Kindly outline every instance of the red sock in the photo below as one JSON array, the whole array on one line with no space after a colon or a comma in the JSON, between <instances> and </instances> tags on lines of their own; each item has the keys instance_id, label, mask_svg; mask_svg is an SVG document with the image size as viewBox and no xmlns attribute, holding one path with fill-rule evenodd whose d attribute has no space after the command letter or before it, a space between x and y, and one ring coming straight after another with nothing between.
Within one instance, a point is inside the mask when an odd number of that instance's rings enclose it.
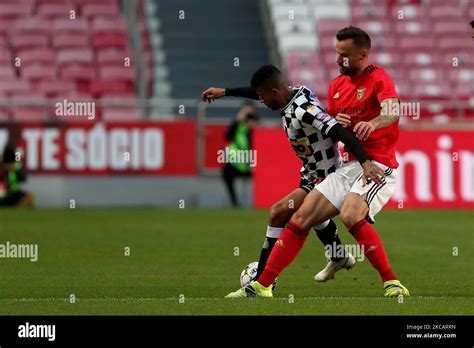
<instances>
[{"instance_id":1,"label":"red sock","mask_svg":"<svg viewBox=\"0 0 474 348\"><path fill-rule=\"evenodd\" d=\"M261 275L258 278L258 282L262 285L266 287L272 284L279 275L296 257L300 251L305 241L308 234L307 231L305 231L297 224L292 221L291 220L277 241L270 255L265 268Z\"/></svg>"},{"instance_id":2,"label":"red sock","mask_svg":"<svg viewBox=\"0 0 474 348\"><path fill-rule=\"evenodd\" d=\"M349 231L357 241L360 246L363 246L365 255L374 268L379 272L383 282L397 279L392 270L381 240L376 230L364 219L355 224Z\"/></svg>"}]
</instances>

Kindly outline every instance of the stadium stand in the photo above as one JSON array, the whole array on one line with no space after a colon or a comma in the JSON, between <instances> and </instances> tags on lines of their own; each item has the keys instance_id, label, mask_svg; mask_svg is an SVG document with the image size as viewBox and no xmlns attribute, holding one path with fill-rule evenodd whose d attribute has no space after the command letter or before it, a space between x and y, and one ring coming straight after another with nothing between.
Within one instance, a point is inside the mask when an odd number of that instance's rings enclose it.
<instances>
[{"instance_id":1,"label":"stadium stand","mask_svg":"<svg viewBox=\"0 0 474 348\"><path fill-rule=\"evenodd\" d=\"M376 0L334 0L269 0L278 45L285 69L294 85L305 84L312 88L325 100L329 81L339 75L334 48L336 31L348 25L359 26L371 35L373 43L370 57L371 61L385 68L391 74L401 98L421 101L423 115L436 121L444 122L449 119L456 119L473 116L474 102L474 58L469 22L474 10L468 7L469 2L460 0L458 6L435 0L429 1L389 1L387 6L380 6ZM468 108L454 108L453 105L469 101Z\"/></svg>"},{"instance_id":2,"label":"stadium stand","mask_svg":"<svg viewBox=\"0 0 474 348\"><path fill-rule=\"evenodd\" d=\"M99 2L91 0L3 0L0 4L0 75L2 82L0 89L0 95L8 99L14 104L34 97L55 99L66 98L100 98L104 95L117 98L124 97L128 100L136 100L136 72L132 53L129 47L127 21L121 15L120 0L103 0ZM0 119L40 121L53 117L53 108L19 106L1 108ZM142 14L139 19L147 70L146 76L151 77L150 46ZM109 111L99 108L99 114L104 113L106 119L125 118L113 108ZM137 108L129 110L132 119L138 114ZM141 8L141 0L137 5Z\"/></svg>"}]
</instances>

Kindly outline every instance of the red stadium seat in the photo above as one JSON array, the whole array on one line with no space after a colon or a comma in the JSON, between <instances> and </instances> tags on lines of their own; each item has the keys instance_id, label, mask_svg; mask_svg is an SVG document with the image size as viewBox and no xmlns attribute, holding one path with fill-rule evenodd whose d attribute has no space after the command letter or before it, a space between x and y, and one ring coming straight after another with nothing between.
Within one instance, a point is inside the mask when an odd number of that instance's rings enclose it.
<instances>
[{"instance_id":1,"label":"red stadium seat","mask_svg":"<svg viewBox=\"0 0 474 348\"><path fill-rule=\"evenodd\" d=\"M385 67L398 66L400 63L400 55L398 54L388 52L386 53L378 52L380 53L372 53L370 56L371 61L377 65L378 65L385 68Z\"/></svg>"},{"instance_id":2,"label":"red stadium seat","mask_svg":"<svg viewBox=\"0 0 474 348\"><path fill-rule=\"evenodd\" d=\"M16 20L14 23L10 24L9 31L15 33L34 34L38 34L40 33L45 34L49 34L51 30L51 25L49 20L43 18L31 17L27 20L21 19Z\"/></svg>"},{"instance_id":3,"label":"red stadium seat","mask_svg":"<svg viewBox=\"0 0 474 348\"><path fill-rule=\"evenodd\" d=\"M431 83L439 81L442 81L444 76L443 76L442 72L436 69L428 68L414 68L409 71L409 75L408 75L410 80L416 82Z\"/></svg>"},{"instance_id":4,"label":"red stadium seat","mask_svg":"<svg viewBox=\"0 0 474 348\"><path fill-rule=\"evenodd\" d=\"M127 39L125 33L118 33L114 34L95 34L92 38L92 46L96 49L100 49L113 47L115 48L124 49L127 45Z\"/></svg>"},{"instance_id":5,"label":"red stadium seat","mask_svg":"<svg viewBox=\"0 0 474 348\"><path fill-rule=\"evenodd\" d=\"M470 31L470 29L465 22L459 21L454 21L447 21L437 22L433 23L433 33L437 36L443 35L444 36L449 35L453 37L457 36L468 35Z\"/></svg>"},{"instance_id":6,"label":"red stadium seat","mask_svg":"<svg viewBox=\"0 0 474 348\"><path fill-rule=\"evenodd\" d=\"M468 82L457 82L454 89L454 94L457 98L462 99L466 99L471 96L474 96L474 83L473 85L472 80Z\"/></svg>"},{"instance_id":7,"label":"red stadium seat","mask_svg":"<svg viewBox=\"0 0 474 348\"><path fill-rule=\"evenodd\" d=\"M26 106L22 107L15 107L11 108L12 112L12 116L15 121L30 122L44 121L44 120L48 119L50 114L51 114L51 110L47 108L43 107L29 107Z\"/></svg>"},{"instance_id":8,"label":"red stadium seat","mask_svg":"<svg viewBox=\"0 0 474 348\"><path fill-rule=\"evenodd\" d=\"M97 80L91 82L90 87L90 93L96 97L100 97L102 94L109 93L121 93L125 92L130 91L129 83L122 81L105 81Z\"/></svg>"},{"instance_id":9,"label":"red stadium seat","mask_svg":"<svg viewBox=\"0 0 474 348\"><path fill-rule=\"evenodd\" d=\"M421 21L396 21L395 24L395 31L398 36L411 35L420 35L429 33L430 27L429 23Z\"/></svg>"},{"instance_id":10,"label":"red stadium seat","mask_svg":"<svg viewBox=\"0 0 474 348\"><path fill-rule=\"evenodd\" d=\"M457 81L461 83L467 82L471 82L474 86L474 70L470 69L456 68L450 68L448 72L448 76L450 81Z\"/></svg>"},{"instance_id":11,"label":"red stadium seat","mask_svg":"<svg viewBox=\"0 0 474 348\"><path fill-rule=\"evenodd\" d=\"M354 21L358 21L376 19L374 18L384 19L387 15L387 7L385 6L366 6L364 5L360 6L356 5L352 7L352 17Z\"/></svg>"},{"instance_id":12,"label":"red stadium seat","mask_svg":"<svg viewBox=\"0 0 474 348\"><path fill-rule=\"evenodd\" d=\"M440 21L442 21L448 19L462 19L463 15L462 10L460 6L445 5L443 6L432 6L430 9L430 16L435 22Z\"/></svg>"},{"instance_id":13,"label":"red stadium seat","mask_svg":"<svg viewBox=\"0 0 474 348\"><path fill-rule=\"evenodd\" d=\"M405 53L403 60L404 65L408 67L416 66L423 67L423 66L430 67L439 63L439 59L437 57L434 53L423 53L420 52L416 53Z\"/></svg>"},{"instance_id":14,"label":"red stadium seat","mask_svg":"<svg viewBox=\"0 0 474 348\"><path fill-rule=\"evenodd\" d=\"M320 35L331 35L334 37L338 30L345 27L349 26L351 24L350 21L346 20L334 19L322 19L318 21L317 30Z\"/></svg>"},{"instance_id":15,"label":"red stadium seat","mask_svg":"<svg viewBox=\"0 0 474 348\"><path fill-rule=\"evenodd\" d=\"M12 64L13 58L11 51L7 50L0 49L0 62L1 66L9 65Z\"/></svg>"},{"instance_id":16,"label":"red stadium seat","mask_svg":"<svg viewBox=\"0 0 474 348\"><path fill-rule=\"evenodd\" d=\"M89 46L89 38L87 34L82 32L76 33L59 33L52 36L52 46L57 49L77 47L85 47Z\"/></svg>"},{"instance_id":17,"label":"red stadium seat","mask_svg":"<svg viewBox=\"0 0 474 348\"><path fill-rule=\"evenodd\" d=\"M300 66L312 66L316 67L322 64L322 58L320 54L312 52L290 52L286 57L286 61L287 67Z\"/></svg>"},{"instance_id":18,"label":"red stadium seat","mask_svg":"<svg viewBox=\"0 0 474 348\"><path fill-rule=\"evenodd\" d=\"M451 91L450 87L444 83L428 84L424 83L420 84L419 83L414 86L413 91L414 96L419 98L432 99L442 99L449 98Z\"/></svg>"},{"instance_id":19,"label":"red stadium seat","mask_svg":"<svg viewBox=\"0 0 474 348\"><path fill-rule=\"evenodd\" d=\"M405 36L399 43L399 47L406 52L419 51L426 51L434 49L434 42L433 37L419 36Z\"/></svg>"},{"instance_id":20,"label":"red stadium seat","mask_svg":"<svg viewBox=\"0 0 474 348\"><path fill-rule=\"evenodd\" d=\"M77 90L75 82L70 80L42 80L37 83L36 88L37 90L45 95L49 98L53 98L65 91L73 91Z\"/></svg>"},{"instance_id":21,"label":"red stadium seat","mask_svg":"<svg viewBox=\"0 0 474 348\"><path fill-rule=\"evenodd\" d=\"M469 34L464 37L444 37L440 38L436 46L445 51L454 49L461 50L466 49L466 47L471 47L468 45L472 45L472 40Z\"/></svg>"}]
</instances>

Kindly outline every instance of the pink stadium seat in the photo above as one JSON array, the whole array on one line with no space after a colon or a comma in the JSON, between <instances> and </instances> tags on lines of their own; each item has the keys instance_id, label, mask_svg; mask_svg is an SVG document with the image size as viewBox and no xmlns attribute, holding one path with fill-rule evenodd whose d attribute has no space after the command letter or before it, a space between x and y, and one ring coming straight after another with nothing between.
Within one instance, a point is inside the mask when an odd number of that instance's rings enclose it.
<instances>
[{"instance_id":1,"label":"pink stadium seat","mask_svg":"<svg viewBox=\"0 0 474 348\"><path fill-rule=\"evenodd\" d=\"M140 111L138 108L120 107L117 108L113 107L107 107L102 110L102 120L107 121L135 121L140 119Z\"/></svg>"},{"instance_id":2,"label":"pink stadium seat","mask_svg":"<svg viewBox=\"0 0 474 348\"><path fill-rule=\"evenodd\" d=\"M51 111L44 107L29 107L25 106L23 107L15 107L11 108L12 112L12 116L15 121L29 122L33 122L42 121L48 118Z\"/></svg>"},{"instance_id":3,"label":"pink stadium seat","mask_svg":"<svg viewBox=\"0 0 474 348\"><path fill-rule=\"evenodd\" d=\"M436 69L430 68L415 68L409 70L409 74L408 75L411 82L412 80L415 84L420 82L425 83L432 83L442 81L444 76L443 76L442 72Z\"/></svg>"},{"instance_id":4,"label":"pink stadium seat","mask_svg":"<svg viewBox=\"0 0 474 348\"><path fill-rule=\"evenodd\" d=\"M31 49L24 49L17 52L17 55L21 60L22 65L29 65L34 63L38 63L46 65L53 65L55 58L55 53L49 48L35 48Z\"/></svg>"},{"instance_id":5,"label":"pink stadium seat","mask_svg":"<svg viewBox=\"0 0 474 348\"><path fill-rule=\"evenodd\" d=\"M371 37L382 34L390 33L392 29L391 28L391 22L389 21L381 21L374 19L372 20L367 20L357 21L353 24L358 27L359 27L368 33Z\"/></svg>"},{"instance_id":6,"label":"pink stadium seat","mask_svg":"<svg viewBox=\"0 0 474 348\"><path fill-rule=\"evenodd\" d=\"M45 80L43 79L54 80L56 77L56 65L50 65L48 66L35 64L33 65L26 65L21 68L20 71L22 78L30 80Z\"/></svg>"},{"instance_id":7,"label":"pink stadium seat","mask_svg":"<svg viewBox=\"0 0 474 348\"><path fill-rule=\"evenodd\" d=\"M455 21L449 20L451 21L447 21L437 22L433 23L433 33L438 36L443 35L449 35L453 37L465 35L470 35L470 28L465 22L459 21Z\"/></svg>"},{"instance_id":8,"label":"pink stadium seat","mask_svg":"<svg viewBox=\"0 0 474 348\"><path fill-rule=\"evenodd\" d=\"M0 93L4 94L8 96L12 93L17 92L25 91L29 91L31 90L31 86L29 81L16 79L9 80L4 78L0 84Z\"/></svg>"},{"instance_id":9,"label":"pink stadium seat","mask_svg":"<svg viewBox=\"0 0 474 348\"><path fill-rule=\"evenodd\" d=\"M320 54L311 52L290 52L286 57L286 62L288 67L297 66L317 66L321 64L322 64L322 58Z\"/></svg>"},{"instance_id":10,"label":"pink stadium seat","mask_svg":"<svg viewBox=\"0 0 474 348\"><path fill-rule=\"evenodd\" d=\"M429 12L431 17L435 22L438 21L445 20L449 18L456 19L461 19L463 15L462 10L460 6L452 5L443 5L441 6L433 6L431 7Z\"/></svg>"},{"instance_id":11,"label":"pink stadium seat","mask_svg":"<svg viewBox=\"0 0 474 348\"><path fill-rule=\"evenodd\" d=\"M395 24L395 30L396 34L400 36L405 35L419 35L428 33L430 29L430 26L428 22L420 21L397 21L393 24Z\"/></svg>"},{"instance_id":12,"label":"pink stadium seat","mask_svg":"<svg viewBox=\"0 0 474 348\"><path fill-rule=\"evenodd\" d=\"M448 72L448 76L449 80L454 82L456 81L460 83L466 83L471 82L474 86L474 70L470 69L456 68L450 68Z\"/></svg>"},{"instance_id":13,"label":"pink stadium seat","mask_svg":"<svg viewBox=\"0 0 474 348\"><path fill-rule=\"evenodd\" d=\"M472 96L474 96L474 84L471 80L471 82L457 82L454 89L454 94L457 98L462 99Z\"/></svg>"},{"instance_id":14,"label":"pink stadium seat","mask_svg":"<svg viewBox=\"0 0 474 348\"><path fill-rule=\"evenodd\" d=\"M26 17L31 15L33 2L19 2L15 3L0 3L0 19L9 18L13 18Z\"/></svg>"},{"instance_id":15,"label":"pink stadium seat","mask_svg":"<svg viewBox=\"0 0 474 348\"><path fill-rule=\"evenodd\" d=\"M11 24L9 28L11 32L15 33L34 34L38 34L40 33L45 34L49 34L51 30L51 26L50 21L44 18L36 17L31 17L27 20L21 19L16 20L15 22Z\"/></svg>"},{"instance_id":16,"label":"pink stadium seat","mask_svg":"<svg viewBox=\"0 0 474 348\"><path fill-rule=\"evenodd\" d=\"M410 20L416 20L418 21L426 16L426 11L420 6L416 4L408 4L404 5L398 6L393 6L391 10L391 19Z\"/></svg>"},{"instance_id":17,"label":"pink stadium seat","mask_svg":"<svg viewBox=\"0 0 474 348\"><path fill-rule=\"evenodd\" d=\"M382 19L384 19L387 15L387 7L385 6L370 6L362 5L360 6L356 5L352 7L352 17L354 21L369 20L377 18Z\"/></svg>"},{"instance_id":18,"label":"pink stadium seat","mask_svg":"<svg viewBox=\"0 0 474 348\"><path fill-rule=\"evenodd\" d=\"M408 67L417 66L421 67L425 66L430 67L439 63L439 59L437 58L436 54L432 53L425 53L420 52L416 53L405 53L404 57L403 58L403 63Z\"/></svg>"},{"instance_id":19,"label":"pink stadium seat","mask_svg":"<svg viewBox=\"0 0 474 348\"><path fill-rule=\"evenodd\" d=\"M430 84L422 84L418 83L413 87L413 92L414 96L419 98L434 99L444 99L449 97L451 91L450 87L446 84L442 83Z\"/></svg>"},{"instance_id":20,"label":"pink stadium seat","mask_svg":"<svg viewBox=\"0 0 474 348\"><path fill-rule=\"evenodd\" d=\"M345 27L349 26L351 24L350 21L346 20L330 19L322 19L318 21L317 30L320 35L331 35L334 37L338 30Z\"/></svg>"},{"instance_id":21,"label":"pink stadium seat","mask_svg":"<svg viewBox=\"0 0 474 348\"><path fill-rule=\"evenodd\" d=\"M74 11L74 15L77 16L77 10L73 4L63 3L64 4L54 3L44 3L39 5L37 10L37 14L42 17L55 18L62 18L71 20L70 18L71 12L69 11Z\"/></svg>"},{"instance_id":22,"label":"pink stadium seat","mask_svg":"<svg viewBox=\"0 0 474 348\"><path fill-rule=\"evenodd\" d=\"M63 33L69 33L74 32L85 33L89 30L89 26L87 21L85 19L81 18L76 18L75 20L65 19L55 19L52 23L52 29L54 32Z\"/></svg>"},{"instance_id":23,"label":"pink stadium seat","mask_svg":"<svg viewBox=\"0 0 474 348\"><path fill-rule=\"evenodd\" d=\"M335 51L335 47L336 39L335 35L332 35L328 36L321 36L320 39L320 46L322 51L331 50Z\"/></svg>"},{"instance_id":24,"label":"pink stadium seat","mask_svg":"<svg viewBox=\"0 0 474 348\"><path fill-rule=\"evenodd\" d=\"M398 54L387 52L388 53L380 52L378 53L371 53L370 58L371 62L384 68L393 66L395 67L399 66L400 62L400 55Z\"/></svg>"},{"instance_id":25,"label":"pink stadium seat","mask_svg":"<svg viewBox=\"0 0 474 348\"><path fill-rule=\"evenodd\" d=\"M426 51L430 50L434 48L434 42L433 37L419 36L405 36L399 43L399 47L406 52L417 51Z\"/></svg>"},{"instance_id":26,"label":"pink stadium seat","mask_svg":"<svg viewBox=\"0 0 474 348\"><path fill-rule=\"evenodd\" d=\"M13 60L13 57L11 51L2 49L0 49L0 64L3 68L3 66L12 64Z\"/></svg>"},{"instance_id":27,"label":"pink stadium seat","mask_svg":"<svg viewBox=\"0 0 474 348\"><path fill-rule=\"evenodd\" d=\"M16 77L15 72L12 66L10 65L3 65L5 66L0 66L0 79L13 79Z\"/></svg>"},{"instance_id":28,"label":"pink stadium seat","mask_svg":"<svg viewBox=\"0 0 474 348\"><path fill-rule=\"evenodd\" d=\"M119 49L111 48L107 48L96 51L96 60L98 65L114 64L123 66L125 62L125 58L130 58L130 64L132 64L132 53L128 50Z\"/></svg>"},{"instance_id":29,"label":"pink stadium seat","mask_svg":"<svg viewBox=\"0 0 474 348\"><path fill-rule=\"evenodd\" d=\"M395 48L397 42L396 41L393 35L382 35L372 38L372 47L374 48L387 49L391 49Z\"/></svg>"},{"instance_id":30,"label":"pink stadium seat","mask_svg":"<svg viewBox=\"0 0 474 348\"><path fill-rule=\"evenodd\" d=\"M75 63L86 64L93 64L93 51L88 48L73 48L71 49L63 49L58 51L57 55L56 60L59 65L63 65Z\"/></svg>"},{"instance_id":31,"label":"pink stadium seat","mask_svg":"<svg viewBox=\"0 0 474 348\"><path fill-rule=\"evenodd\" d=\"M92 22L91 29L93 34L102 33L125 33L127 29L125 21L121 17L113 18L105 18L99 17L93 19Z\"/></svg>"},{"instance_id":32,"label":"pink stadium seat","mask_svg":"<svg viewBox=\"0 0 474 348\"><path fill-rule=\"evenodd\" d=\"M96 70L94 66L90 65L85 65L87 66L76 64L72 64L74 65L69 65L61 68L60 73L60 77L64 79L69 79L79 81L77 80L81 80L90 81L96 79Z\"/></svg>"},{"instance_id":33,"label":"pink stadium seat","mask_svg":"<svg viewBox=\"0 0 474 348\"><path fill-rule=\"evenodd\" d=\"M460 50L465 49L471 45L472 45L472 40L470 36L471 35L467 35L463 37L444 37L440 38L436 46L445 51L447 50L456 49Z\"/></svg>"},{"instance_id":34,"label":"pink stadium seat","mask_svg":"<svg viewBox=\"0 0 474 348\"><path fill-rule=\"evenodd\" d=\"M82 15L89 19L93 17L107 17L118 18L119 14L119 10L117 2L113 3L104 3L106 4L99 3L95 3L85 4L82 8Z\"/></svg>"},{"instance_id":35,"label":"pink stadium seat","mask_svg":"<svg viewBox=\"0 0 474 348\"><path fill-rule=\"evenodd\" d=\"M59 49L63 48L80 47L85 47L89 46L89 40L88 35L84 32L79 32L75 33L59 33L52 36L52 47Z\"/></svg>"},{"instance_id":36,"label":"pink stadium seat","mask_svg":"<svg viewBox=\"0 0 474 348\"><path fill-rule=\"evenodd\" d=\"M47 47L49 44L49 35L44 33L15 33L10 36L10 42L13 47L18 50L21 49L39 47Z\"/></svg>"},{"instance_id":37,"label":"pink stadium seat","mask_svg":"<svg viewBox=\"0 0 474 348\"><path fill-rule=\"evenodd\" d=\"M5 122L10 121L10 112L6 109L0 109L0 121Z\"/></svg>"},{"instance_id":38,"label":"pink stadium seat","mask_svg":"<svg viewBox=\"0 0 474 348\"><path fill-rule=\"evenodd\" d=\"M99 79L106 81L112 80L113 81L125 81L131 84L135 79L135 70L133 66L128 67L120 66L104 66L99 68Z\"/></svg>"}]
</instances>

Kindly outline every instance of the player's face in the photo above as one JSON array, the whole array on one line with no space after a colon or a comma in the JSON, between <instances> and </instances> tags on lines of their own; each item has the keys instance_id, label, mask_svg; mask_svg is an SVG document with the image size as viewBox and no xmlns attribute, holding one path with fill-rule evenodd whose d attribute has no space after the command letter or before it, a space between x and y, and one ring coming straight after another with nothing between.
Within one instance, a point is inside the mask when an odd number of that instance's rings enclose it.
<instances>
[{"instance_id":1,"label":"player's face","mask_svg":"<svg viewBox=\"0 0 474 348\"><path fill-rule=\"evenodd\" d=\"M340 41L336 41L337 62L340 68L340 74L345 75L352 76L357 74L360 70L364 63L365 59L367 56L367 49L361 49L355 46L352 39Z\"/></svg>"},{"instance_id":2,"label":"player's face","mask_svg":"<svg viewBox=\"0 0 474 348\"><path fill-rule=\"evenodd\" d=\"M259 88L257 88L256 91L259 97L259 100L272 110L278 110L280 109L279 94L277 89Z\"/></svg>"}]
</instances>

